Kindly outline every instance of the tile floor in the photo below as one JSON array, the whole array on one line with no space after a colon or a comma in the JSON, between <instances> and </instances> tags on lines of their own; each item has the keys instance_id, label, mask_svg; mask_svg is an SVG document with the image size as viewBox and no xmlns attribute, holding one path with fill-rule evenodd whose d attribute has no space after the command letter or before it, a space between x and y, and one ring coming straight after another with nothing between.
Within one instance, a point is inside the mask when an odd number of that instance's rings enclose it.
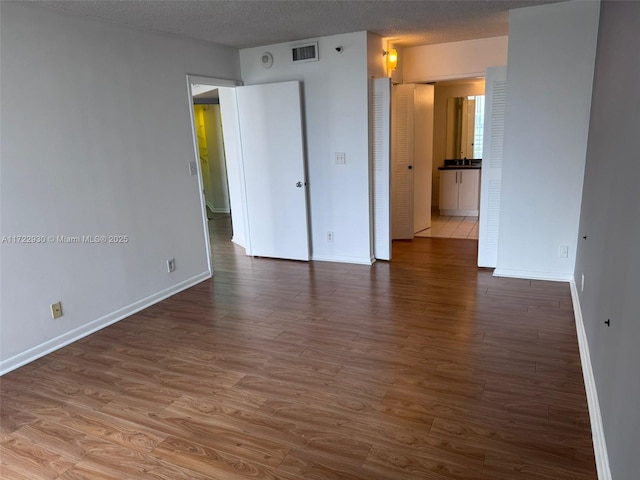
<instances>
[{"instance_id":1,"label":"tile floor","mask_svg":"<svg viewBox=\"0 0 640 480\"><path fill-rule=\"evenodd\" d=\"M415 234L416 237L432 237L449 238L478 239L478 217L452 216L440 216L437 210L432 212L432 221L431 228L421 231Z\"/></svg>"}]
</instances>

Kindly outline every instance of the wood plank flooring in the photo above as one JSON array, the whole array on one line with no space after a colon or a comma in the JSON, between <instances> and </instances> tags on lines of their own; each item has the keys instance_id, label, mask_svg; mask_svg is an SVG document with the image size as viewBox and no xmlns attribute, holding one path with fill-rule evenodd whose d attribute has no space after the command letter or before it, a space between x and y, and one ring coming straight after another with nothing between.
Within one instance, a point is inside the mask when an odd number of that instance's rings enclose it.
<instances>
[{"instance_id":1,"label":"wood plank flooring","mask_svg":"<svg viewBox=\"0 0 640 480\"><path fill-rule=\"evenodd\" d=\"M216 277L1 378L0 478L7 479L285 479L570 480L597 479L569 288L566 284L497 278L475 267L476 241L429 238L394 243L394 261L377 263L373 267L315 262L303 263L245 257L230 241L228 218L218 216L211 222Z\"/></svg>"}]
</instances>

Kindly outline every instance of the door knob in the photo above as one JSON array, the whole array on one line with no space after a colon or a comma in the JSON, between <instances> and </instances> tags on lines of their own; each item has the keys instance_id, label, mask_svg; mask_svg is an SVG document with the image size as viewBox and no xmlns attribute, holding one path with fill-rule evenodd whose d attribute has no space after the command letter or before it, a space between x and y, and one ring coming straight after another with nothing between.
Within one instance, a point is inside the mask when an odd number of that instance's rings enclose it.
<instances>
[{"instance_id":1,"label":"door knob","mask_svg":"<svg viewBox=\"0 0 640 480\"><path fill-rule=\"evenodd\" d=\"M410 170L414 167L411 165L409 165L408 168Z\"/></svg>"},{"instance_id":2,"label":"door knob","mask_svg":"<svg viewBox=\"0 0 640 480\"><path fill-rule=\"evenodd\" d=\"M298 181L296 184L296 187L301 188L302 186L302 182Z\"/></svg>"}]
</instances>

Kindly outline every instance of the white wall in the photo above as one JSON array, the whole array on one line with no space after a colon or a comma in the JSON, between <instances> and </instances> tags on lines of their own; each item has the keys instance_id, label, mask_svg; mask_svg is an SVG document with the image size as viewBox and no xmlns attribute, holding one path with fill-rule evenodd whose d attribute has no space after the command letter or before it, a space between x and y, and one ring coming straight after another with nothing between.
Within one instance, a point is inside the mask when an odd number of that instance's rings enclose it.
<instances>
[{"instance_id":1,"label":"white wall","mask_svg":"<svg viewBox=\"0 0 640 480\"><path fill-rule=\"evenodd\" d=\"M319 43L319 61L296 64L291 63L291 44L287 43L240 50L242 78L246 85L294 80L302 81L304 120L306 136L312 259L361 263L371 263L370 223L368 125L368 45L366 31L313 39ZM260 58L263 52L270 52L275 60L271 69L262 68ZM334 152L346 152L346 165L335 165ZM327 242L328 231L334 232L334 242ZM334 49L343 46L342 54Z\"/></svg>"},{"instance_id":2,"label":"white wall","mask_svg":"<svg viewBox=\"0 0 640 480\"><path fill-rule=\"evenodd\" d=\"M198 180L189 174L188 164L195 159L190 121L190 102L185 75L189 73L224 78L239 78L238 51L130 29L63 14L27 4L1 2L2 121L1 235L128 235L127 244L2 244L1 338L0 371L7 371L209 276ZM62 300L64 316L52 321L49 304ZM177 271L167 274L166 258L176 258Z\"/></svg>"},{"instance_id":3,"label":"white wall","mask_svg":"<svg viewBox=\"0 0 640 480\"><path fill-rule=\"evenodd\" d=\"M403 48L398 67L402 69L402 76L404 83L411 83L440 80L484 76L487 67L500 66L507 64L507 54L508 36L501 36L489 38L422 46Z\"/></svg>"},{"instance_id":4,"label":"white wall","mask_svg":"<svg viewBox=\"0 0 640 480\"><path fill-rule=\"evenodd\" d=\"M603 474L599 478L640 479L640 462L638 456L640 441L640 376L638 370L640 355L638 344L640 337L640 252L638 248L640 233L640 163L638 159L638 133L640 129L640 62L631 60L629 46L636 39L640 17L640 2L602 2L585 173L575 274L577 289L597 392L606 445L596 436L596 460L600 451L605 459L607 450L611 473L609 477ZM606 461L598 464L600 472L607 471ZM594 392L587 383L587 394ZM604 324L610 318L610 327Z\"/></svg>"},{"instance_id":5,"label":"white wall","mask_svg":"<svg viewBox=\"0 0 640 480\"><path fill-rule=\"evenodd\" d=\"M519 9L510 11L510 30L503 172L498 253L496 275L569 280L573 273L585 160L600 2L575 1ZM569 258L559 258L559 245L569 246Z\"/></svg>"},{"instance_id":6,"label":"white wall","mask_svg":"<svg viewBox=\"0 0 640 480\"><path fill-rule=\"evenodd\" d=\"M386 59L383 55L385 48L385 43L382 37L371 32L367 32L367 72L369 78L384 78L388 73L386 69Z\"/></svg>"}]
</instances>

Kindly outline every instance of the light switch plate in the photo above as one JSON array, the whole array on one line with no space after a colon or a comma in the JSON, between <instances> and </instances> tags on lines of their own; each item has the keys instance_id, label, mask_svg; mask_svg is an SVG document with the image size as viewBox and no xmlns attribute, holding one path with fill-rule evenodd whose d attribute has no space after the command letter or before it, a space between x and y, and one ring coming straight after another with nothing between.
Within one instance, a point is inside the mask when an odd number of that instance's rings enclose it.
<instances>
[{"instance_id":1,"label":"light switch plate","mask_svg":"<svg viewBox=\"0 0 640 480\"><path fill-rule=\"evenodd\" d=\"M197 175L197 165L196 161L192 161L189 163L190 175L193 176Z\"/></svg>"}]
</instances>

